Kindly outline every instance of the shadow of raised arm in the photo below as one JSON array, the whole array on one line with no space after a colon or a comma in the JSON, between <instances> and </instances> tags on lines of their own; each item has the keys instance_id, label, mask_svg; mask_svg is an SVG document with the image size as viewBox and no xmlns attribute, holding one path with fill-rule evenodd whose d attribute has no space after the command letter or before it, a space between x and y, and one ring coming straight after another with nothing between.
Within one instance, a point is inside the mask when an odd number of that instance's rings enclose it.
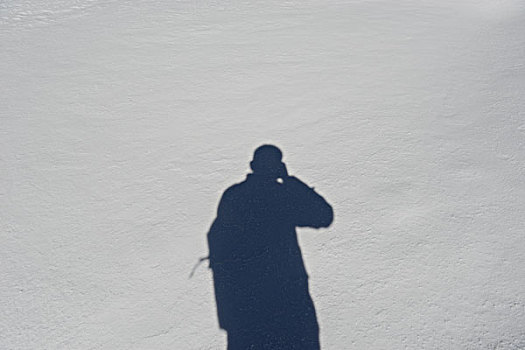
<instances>
[{"instance_id":1,"label":"shadow of raised arm","mask_svg":"<svg viewBox=\"0 0 525 350\"><path fill-rule=\"evenodd\" d=\"M324 228L330 226L333 221L333 210L329 203L320 195L296 177L290 176L284 180L283 185L285 187L290 199L290 211L296 226L301 227Z\"/></svg>"}]
</instances>

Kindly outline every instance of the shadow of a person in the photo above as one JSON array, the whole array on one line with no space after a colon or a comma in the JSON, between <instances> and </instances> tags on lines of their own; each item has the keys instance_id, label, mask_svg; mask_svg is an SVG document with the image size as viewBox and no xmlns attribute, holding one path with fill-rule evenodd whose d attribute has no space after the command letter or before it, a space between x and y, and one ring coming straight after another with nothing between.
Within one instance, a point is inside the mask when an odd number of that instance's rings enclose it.
<instances>
[{"instance_id":1,"label":"shadow of a person","mask_svg":"<svg viewBox=\"0 0 525 350\"><path fill-rule=\"evenodd\" d=\"M246 180L227 189L222 196L216 217L208 233L209 257L213 276L219 326L228 332L228 350L265 349L319 349L319 328L315 310L308 288L308 279L297 238L296 227L328 227L333 219L333 209L319 194L295 177L288 176L285 164L281 161L282 153L276 146L264 145L255 150L254 157L250 165L253 173L247 175Z\"/></svg>"}]
</instances>

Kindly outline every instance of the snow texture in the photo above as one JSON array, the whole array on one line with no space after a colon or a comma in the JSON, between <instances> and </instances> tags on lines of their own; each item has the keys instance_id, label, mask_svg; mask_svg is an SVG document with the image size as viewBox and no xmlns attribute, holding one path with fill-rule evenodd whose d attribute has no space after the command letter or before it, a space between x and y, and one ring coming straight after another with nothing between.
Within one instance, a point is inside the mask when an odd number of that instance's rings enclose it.
<instances>
[{"instance_id":1,"label":"snow texture","mask_svg":"<svg viewBox=\"0 0 525 350\"><path fill-rule=\"evenodd\" d=\"M323 349L525 349L525 4L522 0L405 1L367 0L195 1L9 0L1 1L0 232L0 349L225 349L225 334L218 329L210 270L203 265L189 278L192 267L207 252L206 237L223 190L244 178L254 149L265 142L281 147L289 171L314 187L335 209L335 221L329 229L299 229L300 242L310 278L311 293L317 309Z\"/></svg>"}]
</instances>

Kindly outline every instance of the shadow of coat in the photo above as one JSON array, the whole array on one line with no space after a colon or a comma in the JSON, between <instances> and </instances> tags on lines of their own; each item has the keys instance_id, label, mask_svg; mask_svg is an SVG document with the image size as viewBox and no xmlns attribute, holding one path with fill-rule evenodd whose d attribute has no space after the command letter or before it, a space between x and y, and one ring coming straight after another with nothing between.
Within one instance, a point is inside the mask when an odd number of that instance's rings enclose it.
<instances>
[{"instance_id":1,"label":"shadow of coat","mask_svg":"<svg viewBox=\"0 0 525 350\"><path fill-rule=\"evenodd\" d=\"M234 185L226 190L221 199L217 215L208 234L210 267L213 273L215 294L219 324L228 334L228 350L263 349L319 349L319 329L315 309L308 288L308 279L297 238L296 227L328 227L334 218L332 208L319 194L295 177L284 177L282 183L254 174L249 174L244 182Z\"/></svg>"}]
</instances>

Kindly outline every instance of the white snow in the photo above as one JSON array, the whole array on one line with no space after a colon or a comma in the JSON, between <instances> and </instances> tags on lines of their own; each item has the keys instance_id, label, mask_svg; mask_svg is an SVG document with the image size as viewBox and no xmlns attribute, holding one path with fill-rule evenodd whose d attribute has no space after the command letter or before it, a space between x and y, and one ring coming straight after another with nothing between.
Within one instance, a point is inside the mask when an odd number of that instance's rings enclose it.
<instances>
[{"instance_id":1,"label":"white snow","mask_svg":"<svg viewBox=\"0 0 525 350\"><path fill-rule=\"evenodd\" d=\"M299 233L321 329L322 349L525 349L525 2L516 0L412 1L361 0L207 1L6 0L1 2L0 230L0 349L224 349L226 336L218 329L210 272L202 265L190 280L189 275L198 258L207 254L206 236L223 189L245 177L254 148L271 141L282 149L290 172L316 188L334 207L336 218L329 230L300 229Z\"/></svg>"}]
</instances>

